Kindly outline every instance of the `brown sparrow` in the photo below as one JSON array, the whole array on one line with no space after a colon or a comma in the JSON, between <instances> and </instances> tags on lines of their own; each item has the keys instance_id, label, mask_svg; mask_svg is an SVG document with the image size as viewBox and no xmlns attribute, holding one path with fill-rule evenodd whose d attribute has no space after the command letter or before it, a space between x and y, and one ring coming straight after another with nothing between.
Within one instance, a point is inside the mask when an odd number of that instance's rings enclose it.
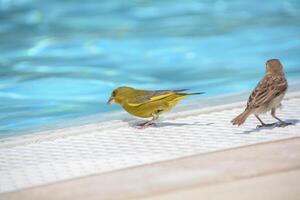
<instances>
[{"instance_id":1,"label":"brown sparrow","mask_svg":"<svg viewBox=\"0 0 300 200\"><path fill-rule=\"evenodd\" d=\"M276 117L276 109L281 106L281 102L288 88L288 84L284 74L283 67L279 59L271 59L266 62L266 74L263 79L259 82L257 86L248 99L247 106L244 112L235 118L231 121L233 125L237 125L239 126L244 123L249 115L254 114L256 118L260 121L261 125L257 127L271 126L275 124L266 124L259 118L259 114L264 113L271 111L272 117L279 121L279 126L285 126L289 125L289 124Z\"/></svg>"}]
</instances>

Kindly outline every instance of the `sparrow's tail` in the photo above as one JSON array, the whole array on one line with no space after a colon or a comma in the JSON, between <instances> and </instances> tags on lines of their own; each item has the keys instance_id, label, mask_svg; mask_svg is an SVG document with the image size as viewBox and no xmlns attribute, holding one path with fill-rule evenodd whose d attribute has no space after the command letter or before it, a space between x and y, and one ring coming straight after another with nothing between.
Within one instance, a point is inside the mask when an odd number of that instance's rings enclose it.
<instances>
[{"instance_id":1,"label":"sparrow's tail","mask_svg":"<svg viewBox=\"0 0 300 200\"><path fill-rule=\"evenodd\" d=\"M237 125L239 126L243 124L246 120L247 118L251 113L250 111L246 110L245 111L232 120L231 122L233 125Z\"/></svg>"}]
</instances>

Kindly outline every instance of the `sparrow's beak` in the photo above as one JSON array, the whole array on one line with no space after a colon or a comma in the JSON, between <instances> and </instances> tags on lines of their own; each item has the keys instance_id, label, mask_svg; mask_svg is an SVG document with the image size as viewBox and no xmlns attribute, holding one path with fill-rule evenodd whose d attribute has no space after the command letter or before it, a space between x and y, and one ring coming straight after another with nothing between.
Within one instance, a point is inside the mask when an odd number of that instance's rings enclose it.
<instances>
[{"instance_id":1,"label":"sparrow's beak","mask_svg":"<svg viewBox=\"0 0 300 200\"><path fill-rule=\"evenodd\" d=\"M107 103L107 104L111 104L115 103L115 101L114 97L110 97L110 98Z\"/></svg>"}]
</instances>

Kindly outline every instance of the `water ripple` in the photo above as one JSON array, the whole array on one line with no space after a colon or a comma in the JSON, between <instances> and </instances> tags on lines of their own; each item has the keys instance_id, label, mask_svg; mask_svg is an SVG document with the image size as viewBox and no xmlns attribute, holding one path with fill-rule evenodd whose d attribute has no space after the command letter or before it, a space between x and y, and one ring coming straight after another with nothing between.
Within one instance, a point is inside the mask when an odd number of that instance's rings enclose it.
<instances>
[{"instance_id":1,"label":"water ripple","mask_svg":"<svg viewBox=\"0 0 300 200\"><path fill-rule=\"evenodd\" d=\"M296 0L241 1L193 0L186 1L168 0L164 1L152 0L137 1L133 0L88 0L84 2L77 0L72 1L50 0L39 1L31 0L0 0L0 135L16 134L25 130L59 122L63 120L91 114L110 112L120 108L106 106L105 102L113 89L121 84L148 89L181 88L190 88L195 91L206 91L206 97L250 91L264 73L264 64L267 59L277 57L281 59L285 67L290 83L297 82L300 76L300 2Z\"/></svg>"}]
</instances>

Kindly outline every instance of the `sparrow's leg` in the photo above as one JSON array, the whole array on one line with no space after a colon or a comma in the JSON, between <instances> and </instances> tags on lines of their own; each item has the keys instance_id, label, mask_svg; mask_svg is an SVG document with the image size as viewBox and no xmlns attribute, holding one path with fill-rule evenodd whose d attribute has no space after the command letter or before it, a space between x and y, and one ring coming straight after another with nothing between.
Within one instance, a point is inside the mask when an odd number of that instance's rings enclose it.
<instances>
[{"instance_id":1,"label":"sparrow's leg","mask_svg":"<svg viewBox=\"0 0 300 200\"><path fill-rule=\"evenodd\" d=\"M266 124L260 119L258 115L255 114L255 117L260 121L261 125L258 125L257 128L267 127L275 125L273 124L275 123L271 124Z\"/></svg>"},{"instance_id":2,"label":"sparrow's leg","mask_svg":"<svg viewBox=\"0 0 300 200\"><path fill-rule=\"evenodd\" d=\"M158 119L159 116L155 114L152 114L152 118L153 117L151 120L141 124L136 127L140 129L145 129L146 128L155 126L155 125L154 121Z\"/></svg>"},{"instance_id":3,"label":"sparrow's leg","mask_svg":"<svg viewBox=\"0 0 300 200\"><path fill-rule=\"evenodd\" d=\"M290 125L292 125L292 123L288 123L283 121L279 118L276 116L276 108L272 108L271 114L273 118L274 118L279 121L279 125L278 126L280 127L284 127Z\"/></svg>"}]
</instances>

